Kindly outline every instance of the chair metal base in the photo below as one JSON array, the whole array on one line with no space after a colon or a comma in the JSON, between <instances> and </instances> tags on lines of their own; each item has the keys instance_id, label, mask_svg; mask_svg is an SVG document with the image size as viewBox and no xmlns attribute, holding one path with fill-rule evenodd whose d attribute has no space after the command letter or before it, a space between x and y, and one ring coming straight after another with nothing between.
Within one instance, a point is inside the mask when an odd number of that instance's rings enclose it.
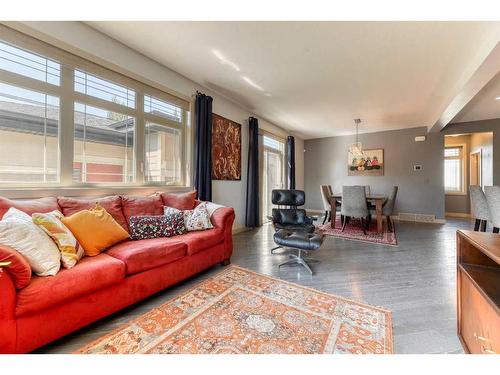
<instances>
[{"instance_id":1,"label":"chair metal base","mask_svg":"<svg viewBox=\"0 0 500 375\"><path fill-rule=\"evenodd\" d=\"M302 256L302 251L301 249L297 249L298 251L297 255L293 254L289 254L290 259L278 265L279 268L284 265L297 264L304 266L308 272L312 275L313 273L312 269L310 267L307 262L306 262Z\"/></svg>"},{"instance_id":2,"label":"chair metal base","mask_svg":"<svg viewBox=\"0 0 500 375\"><path fill-rule=\"evenodd\" d=\"M274 251L279 249L283 247L281 246L277 246L273 248L272 248L270 252L272 253L270 254L275 254Z\"/></svg>"}]
</instances>

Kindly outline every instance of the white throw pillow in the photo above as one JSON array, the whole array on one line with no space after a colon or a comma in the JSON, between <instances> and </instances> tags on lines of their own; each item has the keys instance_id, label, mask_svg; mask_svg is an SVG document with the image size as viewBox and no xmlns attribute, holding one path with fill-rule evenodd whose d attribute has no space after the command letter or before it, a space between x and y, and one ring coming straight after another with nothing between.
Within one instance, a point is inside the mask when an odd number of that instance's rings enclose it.
<instances>
[{"instance_id":1,"label":"white throw pillow","mask_svg":"<svg viewBox=\"0 0 500 375\"><path fill-rule=\"evenodd\" d=\"M164 206L164 214L168 215L176 213L183 212L184 218L184 223L187 231L196 231L214 228L210 220L210 215L207 209L207 202L202 202L192 210L181 210L168 206Z\"/></svg>"},{"instance_id":2,"label":"white throw pillow","mask_svg":"<svg viewBox=\"0 0 500 375\"><path fill-rule=\"evenodd\" d=\"M32 221L31 217L25 213L15 208L10 208L0 222L0 243L11 247L25 257L31 267L33 272L39 276L48 276L57 274L60 268L61 260L61 255L56 245L48 235Z\"/></svg>"}]
</instances>

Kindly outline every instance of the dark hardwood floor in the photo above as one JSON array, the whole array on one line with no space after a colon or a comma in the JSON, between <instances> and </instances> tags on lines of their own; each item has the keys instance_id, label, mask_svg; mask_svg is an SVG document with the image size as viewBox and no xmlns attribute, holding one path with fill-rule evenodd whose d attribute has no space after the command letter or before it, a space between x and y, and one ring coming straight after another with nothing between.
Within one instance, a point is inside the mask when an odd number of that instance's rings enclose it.
<instances>
[{"instance_id":1,"label":"dark hardwood floor","mask_svg":"<svg viewBox=\"0 0 500 375\"><path fill-rule=\"evenodd\" d=\"M259 229L235 235L232 263L258 272L348 298L390 309L393 314L393 330L396 353L463 353L462 348L456 334L456 278L455 231L460 228L470 229L472 225L470 221L449 219L446 225L401 222L396 224L399 246L393 247L364 243L327 237L321 249L311 256L320 261L311 265L315 273L312 277L302 267L285 266L278 270L277 265L286 259L285 255L271 255L269 251L274 245L272 238L273 226L265 225ZM222 266L217 266L181 284L167 290L40 349L37 353L65 353L72 352L136 317L163 303L174 296L222 269Z\"/></svg>"}]
</instances>

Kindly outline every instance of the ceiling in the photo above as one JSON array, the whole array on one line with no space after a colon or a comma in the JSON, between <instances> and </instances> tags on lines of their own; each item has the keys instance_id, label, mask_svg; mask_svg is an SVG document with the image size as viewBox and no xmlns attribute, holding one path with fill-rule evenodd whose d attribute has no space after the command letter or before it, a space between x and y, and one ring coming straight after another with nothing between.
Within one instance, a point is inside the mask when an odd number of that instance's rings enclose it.
<instances>
[{"instance_id":1,"label":"ceiling","mask_svg":"<svg viewBox=\"0 0 500 375\"><path fill-rule=\"evenodd\" d=\"M457 115L451 122L454 123L475 121L500 118L500 73L498 73Z\"/></svg>"},{"instance_id":2,"label":"ceiling","mask_svg":"<svg viewBox=\"0 0 500 375\"><path fill-rule=\"evenodd\" d=\"M92 27L108 35L194 81L238 103L255 114L306 139L329 136L352 134L354 130L353 118L362 118L360 133L423 126L432 127L444 110L484 60L500 39L500 22L189 22L151 21L133 22L99 21L87 23Z\"/></svg>"}]
</instances>

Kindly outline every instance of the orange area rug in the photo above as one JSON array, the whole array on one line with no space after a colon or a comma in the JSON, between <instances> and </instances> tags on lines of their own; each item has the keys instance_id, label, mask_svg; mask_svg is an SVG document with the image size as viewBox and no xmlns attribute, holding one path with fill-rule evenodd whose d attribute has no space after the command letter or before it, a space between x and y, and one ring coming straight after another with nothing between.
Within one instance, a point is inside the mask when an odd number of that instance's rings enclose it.
<instances>
[{"instance_id":1,"label":"orange area rug","mask_svg":"<svg viewBox=\"0 0 500 375\"><path fill-rule=\"evenodd\" d=\"M393 352L392 324L390 311L360 303L260 274L235 266L230 266L223 271L157 308L131 321L124 326L86 346L77 352L90 354L101 353L212 354L218 353L265 354L287 353L292 354L346 353L384 354Z\"/></svg>"}]
</instances>

